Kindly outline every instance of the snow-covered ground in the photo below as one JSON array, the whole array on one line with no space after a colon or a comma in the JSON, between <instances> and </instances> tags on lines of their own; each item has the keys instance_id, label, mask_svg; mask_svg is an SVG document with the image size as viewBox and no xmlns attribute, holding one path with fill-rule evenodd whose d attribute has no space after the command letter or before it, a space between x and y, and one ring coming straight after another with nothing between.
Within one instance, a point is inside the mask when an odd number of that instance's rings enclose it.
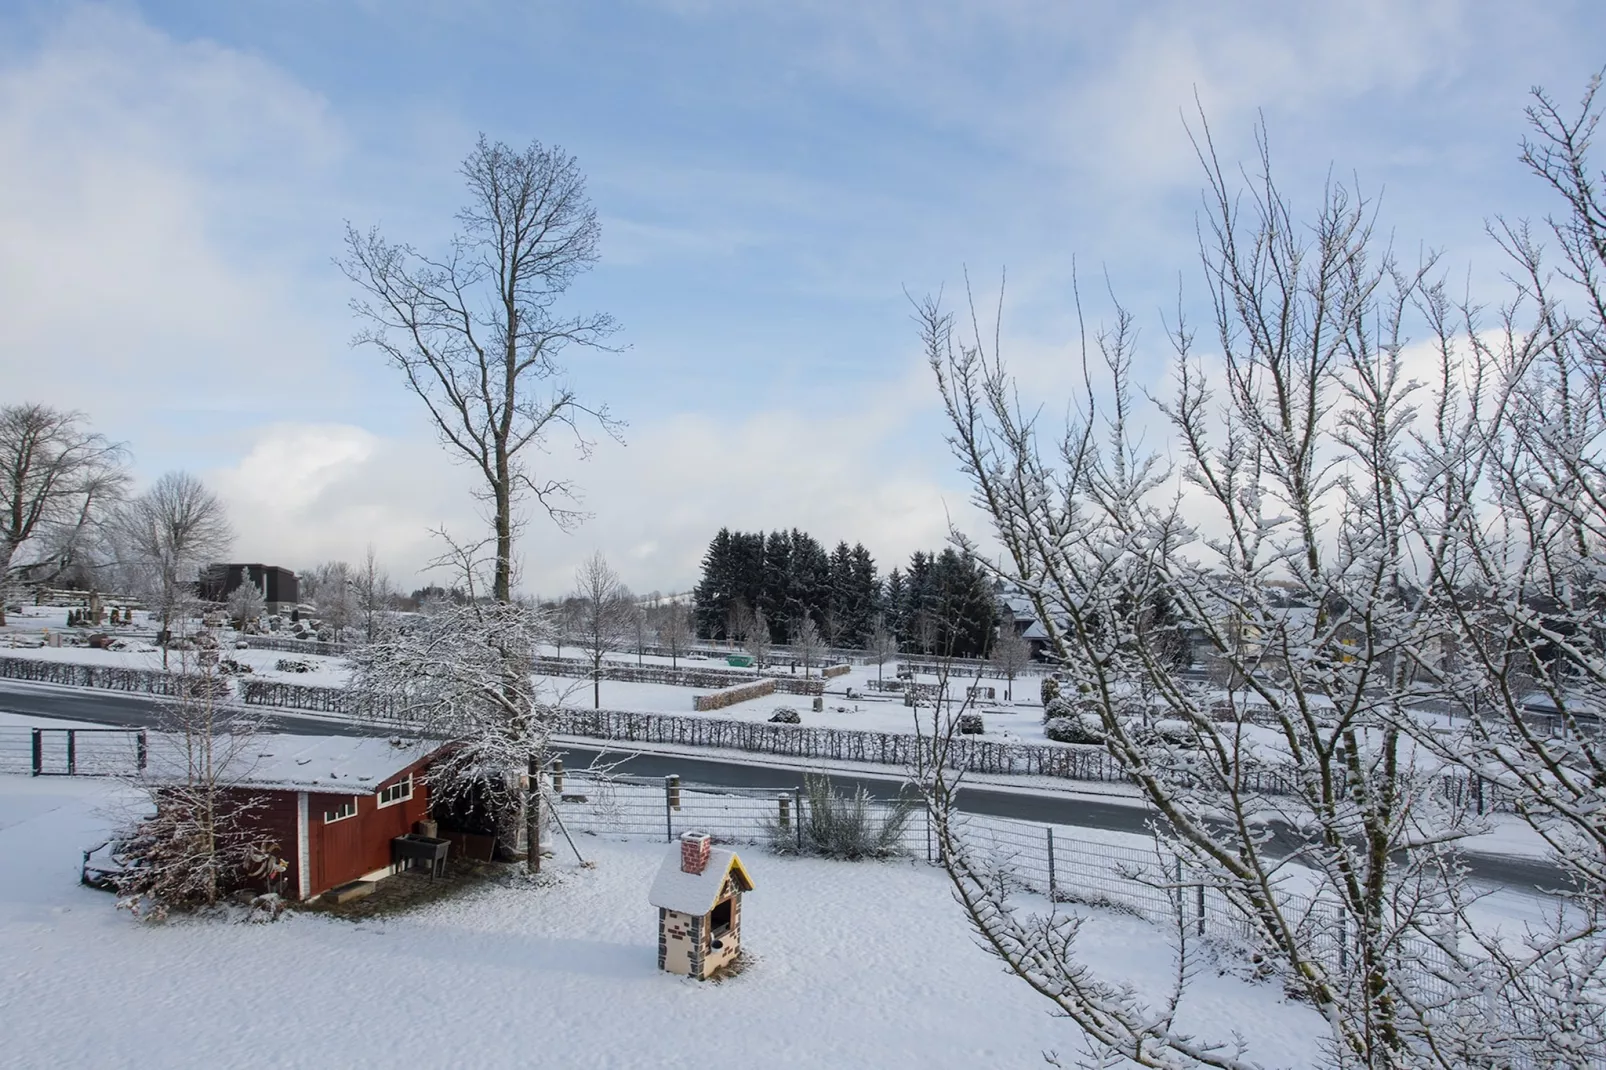
<instances>
[{"instance_id":1,"label":"snow-covered ground","mask_svg":"<svg viewBox=\"0 0 1606 1070\"><path fill-rule=\"evenodd\" d=\"M0 779L0 1008L0 1062L16 1067L322 1067L397 1062L422 1065L702 1068L713 1063L762 1067L970 1068L1041 1065L1042 1051L1078 1054L1077 1031L974 944L939 872L919 861L850 864L775 857L755 848L741 851L758 887L744 902L744 943L753 960L743 974L718 984L682 980L656 971L656 919L645 895L665 849L662 844L580 838L596 869L581 869L561 852L544 882L495 885L409 913L356 923L299 914L271 926L200 920L145 927L113 909L109 896L77 886L78 850L103 836L115 786L103 781ZM1241 1033L1269 1066L1311 1064L1323 1024L1309 1008L1283 1002L1276 984L1249 984L1207 969L1194 982L1181 1021L1207 1038ZM1089 910L1080 945L1093 966L1155 993L1166 981L1172 957L1163 932L1129 916Z\"/></svg>"}]
</instances>

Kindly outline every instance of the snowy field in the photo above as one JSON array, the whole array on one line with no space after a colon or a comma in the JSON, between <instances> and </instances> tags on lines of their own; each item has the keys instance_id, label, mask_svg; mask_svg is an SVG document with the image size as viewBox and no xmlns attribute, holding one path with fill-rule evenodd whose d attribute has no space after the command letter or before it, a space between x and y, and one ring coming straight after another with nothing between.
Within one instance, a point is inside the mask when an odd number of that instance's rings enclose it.
<instances>
[{"instance_id":1,"label":"snowy field","mask_svg":"<svg viewBox=\"0 0 1606 1070\"><path fill-rule=\"evenodd\" d=\"M581 847L598 867L579 869L563 850L541 884L518 880L399 915L357 923L301 914L267 926L217 920L144 926L113 910L110 896L77 886L78 851L104 834L115 787L105 782L0 778L0 962L0 1050L8 1067L325 1067L375 1062L482 1067L705 1067L713 1063L762 1067L992 1068L1041 1066L1044 1050L1077 1056L1076 1030L973 943L939 871L917 862L851 864L776 858L754 848L741 851L758 887L744 902L744 943L753 960L741 975L715 985L680 979L656 971L656 918L645 897L664 845L581 837ZM1184 1026L1223 1040L1236 1029L1268 1065L1305 1066L1314 1061L1322 1023L1308 1008L1283 1002L1276 984L1251 985L1207 969L1184 1004ZM1150 992L1164 985L1172 957L1162 931L1124 915L1092 911L1081 941L1091 963Z\"/></svg>"}]
</instances>

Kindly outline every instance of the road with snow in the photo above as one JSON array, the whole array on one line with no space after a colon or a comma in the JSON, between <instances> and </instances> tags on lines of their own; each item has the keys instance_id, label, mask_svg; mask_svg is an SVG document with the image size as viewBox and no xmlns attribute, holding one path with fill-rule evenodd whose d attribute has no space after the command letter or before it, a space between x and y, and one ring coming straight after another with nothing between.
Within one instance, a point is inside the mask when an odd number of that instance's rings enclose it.
<instances>
[{"instance_id":1,"label":"road with snow","mask_svg":"<svg viewBox=\"0 0 1606 1070\"><path fill-rule=\"evenodd\" d=\"M1008 818L1147 835L1153 813L1137 799L1113 794L1100 798L1096 786L1068 782L1065 791L1005 789L971 785L960 790L959 805L968 812ZM0 681L0 711L27 716L151 728L160 727L163 700L153 696ZM620 750L611 750L606 760L620 772L644 776L680 775L686 783L781 790L797 787L804 771L796 766L767 764L759 758L702 757L676 753L633 753L621 758ZM1470 877L1485 882L1529 891L1556 886L1560 872L1546 860L1515 856L1466 854ZM254 708L251 715L262 717L267 730L306 735L364 735L390 734L381 727ZM862 787L880 798L896 794L903 778L896 770L880 773L831 768L832 781L851 790ZM602 753L597 746L567 742L557 747L573 770L591 763ZM1293 840L1277 833L1272 842L1290 853L1298 847Z\"/></svg>"}]
</instances>

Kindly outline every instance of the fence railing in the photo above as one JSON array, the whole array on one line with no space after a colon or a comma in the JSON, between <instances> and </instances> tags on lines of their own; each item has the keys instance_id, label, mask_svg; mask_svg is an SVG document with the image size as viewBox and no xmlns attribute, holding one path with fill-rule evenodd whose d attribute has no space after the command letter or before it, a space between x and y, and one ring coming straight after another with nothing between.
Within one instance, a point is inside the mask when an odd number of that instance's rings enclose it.
<instances>
[{"instance_id":1,"label":"fence railing","mask_svg":"<svg viewBox=\"0 0 1606 1070\"><path fill-rule=\"evenodd\" d=\"M0 773L19 773L35 776L79 776L134 775L146 768L149 760L149 739L145 729L0 726Z\"/></svg>"},{"instance_id":2,"label":"fence railing","mask_svg":"<svg viewBox=\"0 0 1606 1070\"><path fill-rule=\"evenodd\" d=\"M561 708L552 726L552 734L610 741L722 749L823 761L839 761L913 767L925 759L924 749L929 743L912 734L744 721L727 718L611 710ZM1097 745L1008 742L958 736L948 748L948 765L952 769L987 775L1030 775L1102 783L1132 783L1131 777L1108 751ZM410 722L391 705L363 705L346 690L259 680L241 680L239 693L246 704L338 714L387 726L407 726ZM1466 776L1440 777L1440 788L1451 801L1469 801L1479 813L1513 811L1513 800L1493 783ZM1291 774L1274 766L1244 770L1241 780L1244 790L1285 796L1295 789Z\"/></svg>"}]
</instances>

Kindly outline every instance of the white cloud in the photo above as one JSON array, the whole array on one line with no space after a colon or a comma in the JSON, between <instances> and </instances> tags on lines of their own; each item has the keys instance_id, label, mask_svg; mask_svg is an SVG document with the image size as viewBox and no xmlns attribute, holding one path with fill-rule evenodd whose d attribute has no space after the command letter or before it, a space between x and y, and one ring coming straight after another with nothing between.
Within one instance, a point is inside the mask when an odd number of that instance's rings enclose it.
<instances>
[{"instance_id":1,"label":"white cloud","mask_svg":"<svg viewBox=\"0 0 1606 1070\"><path fill-rule=\"evenodd\" d=\"M202 412L270 412L307 393L302 385L315 373L328 390L339 388L323 357L344 338L319 329L319 313L340 308L286 268L300 253L284 239L316 219L318 182L341 150L341 137L322 99L260 60L207 43L179 44L123 13L96 7L75 9L49 33L38 51L0 70L0 196L0 316L7 344L0 348L0 377L41 400L87 409L98 424L117 435L156 413L178 420Z\"/></svg>"}]
</instances>

